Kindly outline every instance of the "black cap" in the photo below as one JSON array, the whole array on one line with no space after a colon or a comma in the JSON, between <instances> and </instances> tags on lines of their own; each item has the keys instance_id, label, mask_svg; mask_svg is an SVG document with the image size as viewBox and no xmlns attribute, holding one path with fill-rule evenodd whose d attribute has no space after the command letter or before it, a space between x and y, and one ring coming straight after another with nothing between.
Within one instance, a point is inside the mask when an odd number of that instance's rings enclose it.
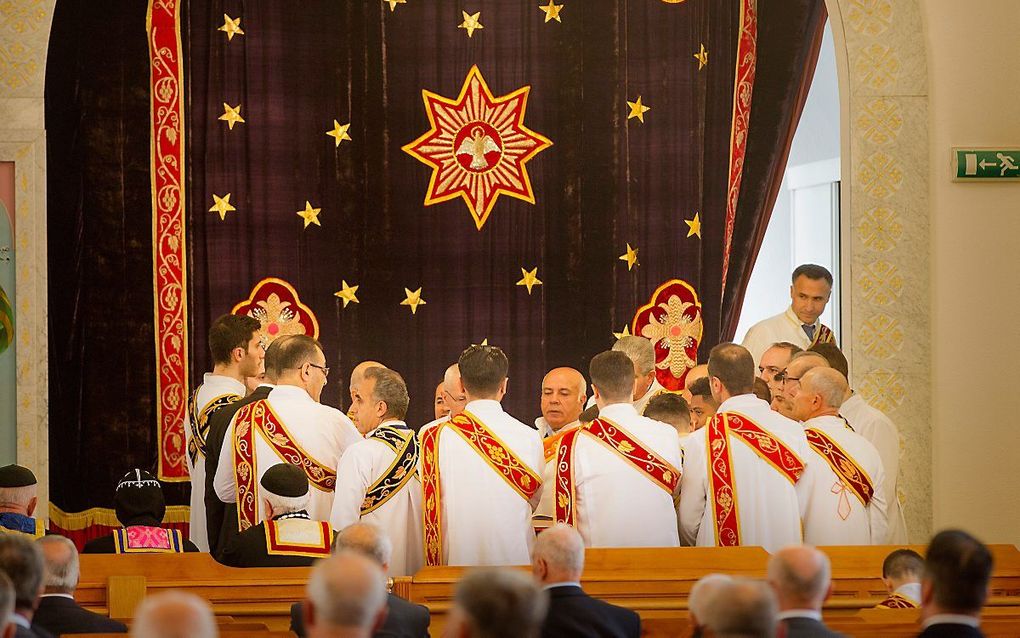
<instances>
[{"instance_id":1,"label":"black cap","mask_svg":"<svg viewBox=\"0 0 1020 638\"><path fill-rule=\"evenodd\" d=\"M285 497L301 497L309 492L309 483L304 471L295 465L287 463L280 463L269 468L263 475L260 481L262 488L278 496Z\"/></svg>"},{"instance_id":2,"label":"black cap","mask_svg":"<svg viewBox=\"0 0 1020 638\"><path fill-rule=\"evenodd\" d=\"M33 472L27 468L16 464L10 464L0 468L0 487L11 488L25 487L37 484L37 480Z\"/></svg>"},{"instance_id":3,"label":"black cap","mask_svg":"<svg viewBox=\"0 0 1020 638\"><path fill-rule=\"evenodd\" d=\"M140 524L160 524L165 514L165 502L160 482L149 472L136 468L125 474L117 484L114 496L115 513L118 519L123 525Z\"/></svg>"}]
</instances>

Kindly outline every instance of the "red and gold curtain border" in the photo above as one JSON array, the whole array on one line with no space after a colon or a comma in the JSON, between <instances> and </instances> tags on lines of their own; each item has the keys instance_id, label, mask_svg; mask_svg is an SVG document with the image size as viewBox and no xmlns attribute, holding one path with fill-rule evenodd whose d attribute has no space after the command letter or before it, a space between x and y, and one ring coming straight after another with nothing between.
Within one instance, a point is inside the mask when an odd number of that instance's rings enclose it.
<instances>
[{"instance_id":1,"label":"red and gold curtain border","mask_svg":"<svg viewBox=\"0 0 1020 638\"><path fill-rule=\"evenodd\" d=\"M158 477L164 481L184 481L188 479L185 457L185 438L183 427L187 398L187 350L186 311L187 306L184 181L185 176L184 139L183 67L180 31L180 0L149 0L147 21L150 61L151 161L153 235L154 324L157 370L157 393Z\"/></svg>"}]
</instances>

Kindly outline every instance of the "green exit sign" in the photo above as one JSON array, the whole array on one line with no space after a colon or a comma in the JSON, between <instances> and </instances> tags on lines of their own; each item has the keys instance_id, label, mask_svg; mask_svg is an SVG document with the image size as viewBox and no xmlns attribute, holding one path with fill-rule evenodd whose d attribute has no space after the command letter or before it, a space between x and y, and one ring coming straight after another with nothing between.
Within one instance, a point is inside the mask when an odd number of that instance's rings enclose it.
<instances>
[{"instance_id":1,"label":"green exit sign","mask_svg":"<svg viewBox=\"0 0 1020 638\"><path fill-rule=\"evenodd\" d=\"M953 181L1020 180L1020 149L1001 149L978 148L974 149L964 148L953 148Z\"/></svg>"}]
</instances>

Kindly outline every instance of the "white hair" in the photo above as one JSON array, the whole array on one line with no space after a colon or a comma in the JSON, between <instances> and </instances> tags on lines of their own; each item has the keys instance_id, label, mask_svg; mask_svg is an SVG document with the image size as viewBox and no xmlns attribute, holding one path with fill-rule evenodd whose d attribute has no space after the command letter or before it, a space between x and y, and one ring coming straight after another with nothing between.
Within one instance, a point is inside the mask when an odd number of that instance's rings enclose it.
<instances>
[{"instance_id":1,"label":"white hair","mask_svg":"<svg viewBox=\"0 0 1020 638\"><path fill-rule=\"evenodd\" d=\"M831 368L815 367L802 375L802 386L812 392L816 393L820 396L826 407L833 408L839 408L842 404L849 391L849 386L842 374L836 370Z\"/></svg>"},{"instance_id":2,"label":"white hair","mask_svg":"<svg viewBox=\"0 0 1020 638\"><path fill-rule=\"evenodd\" d=\"M374 560L381 566L389 565L392 555L393 548L391 540L381 528L371 523L359 522L351 525L338 532L334 541L336 550L351 550L365 555Z\"/></svg>"},{"instance_id":3,"label":"white hair","mask_svg":"<svg viewBox=\"0 0 1020 638\"><path fill-rule=\"evenodd\" d=\"M357 628L368 631L387 602L386 577L381 568L367 556L355 551L342 550L329 558L319 561L313 569L307 588L307 597L312 604L314 625L338 628Z\"/></svg>"},{"instance_id":4,"label":"white hair","mask_svg":"<svg viewBox=\"0 0 1020 638\"><path fill-rule=\"evenodd\" d=\"M17 507L23 509L27 509L33 498L37 497L37 484L18 487L0 487L0 505Z\"/></svg>"},{"instance_id":5,"label":"white hair","mask_svg":"<svg viewBox=\"0 0 1020 638\"><path fill-rule=\"evenodd\" d=\"M286 497L275 494L262 487L261 493L262 497L272 508L274 515L286 514L307 509L310 499L310 491L303 495L298 497Z\"/></svg>"},{"instance_id":6,"label":"white hair","mask_svg":"<svg viewBox=\"0 0 1020 638\"><path fill-rule=\"evenodd\" d=\"M78 584L80 575L79 558L76 546L68 538L56 534L41 537L37 542L42 550L45 565L44 576L44 586L48 589L70 594L74 592ZM45 550L48 545L61 546L66 550L64 554L55 556Z\"/></svg>"},{"instance_id":7,"label":"white hair","mask_svg":"<svg viewBox=\"0 0 1020 638\"><path fill-rule=\"evenodd\" d=\"M732 576L716 573L710 573L701 578L692 586L688 596L688 607L690 614L700 622L705 623L709 606L714 595L718 593L722 586L732 582Z\"/></svg>"},{"instance_id":8,"label":"white hair","mask_svg":"<svg viewBox=\"0 0 1020 638\"><path fill-rule=\"evenodd\" d=\"M137 638L216 638L218 634L217 624L211 609L207 603L196 595L181 591L171 590L145 598L137 609L130 635Z\"/></svg>"},{"instance_id":9,"label":"white hair","mask_svg":"<svg viewBox=\"0 0 1020 638\"><path fill-rule=\"evenodd\" d=\"M622 352L630 358L639 374L647 374L653 371L655 366L655 351L651 341L645 337L635 336L626 336L621 338L613 345L612 350Z\"/></svg>"},{"instance_id":10,"label":"white hair","mask_svg":"<svg viewBox=\"0 0 1020 638\"><path fill-rule=\"evenodd\" d=\"M541 533L537 536L532 552L533 560L542 559L554 569L572 574L579 578L584 568L585 550L583 539L574 528L564 523L557 523Z\"/></svg>"}]
</instances>

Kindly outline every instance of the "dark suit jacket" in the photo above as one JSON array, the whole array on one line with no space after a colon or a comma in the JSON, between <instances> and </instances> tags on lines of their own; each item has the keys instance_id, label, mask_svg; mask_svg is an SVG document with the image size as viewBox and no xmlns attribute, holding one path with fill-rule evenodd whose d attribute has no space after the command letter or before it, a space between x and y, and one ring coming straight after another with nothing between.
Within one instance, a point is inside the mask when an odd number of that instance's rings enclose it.
<instances>
[{"instance_id":1,"label":"dark suit jacket","mask_svg":"<svg viewBox=\"0 0 1020 638\"><path fill-rule=\"evenodd\" d=\"M919 634L919 638L984 638L984 634L979 629L971 627L967 625L955 624L936 624L928 627Z\"/></svg>"},{"instance_id":2,"label":"dark suit jacket","mask_svg":"<svg viewBox=\"0 0 1020 638\"><path fill-rule=\"evenodd\" d=\"M388 612L384 625L379 631L374 634L374 638L429 638L428 628L430 623L430 616L427 608L421 605L411 603L393 594L389 594L387 602ZM303 622L303 604L299 602L291 606L291 630L300 638L304 638L306 634Z\"/></svg>"},{"instance_id":3,"label":"dark suit jacket","mask_svg":"<svg viewBox=\"0 0 1020 638\"><path fill-rule=\"evenodd\" d=\"M838 633L831 630L822 623L813 619L800 617L802 618L790 618L783 621L787 629L786 638L845 638L843 634Z\"/></svg>"},{"instance_id":4,"label":"dark suit jacket","mask_svg":"<svg viewBox=\"0 0 1020 638\"><path fill-rule=\"evenodd\" d=\"M212 413L209 418L209 426L206 439L206 450L205 503L210 552L215 558L220 559L229 539L238 533L237 527L236 508L235 504L226 504L219 500L214 490L214 479L227 428L235 414L244 406L267 397L272 388L267 386L259 386L249 395L240 401L227 405Z\"/></svg>"},{"instance_id":5,"label":"dark suit jacket","mask_svg":"<svg viewBox=\"0 0 1020 638\"><path fill-rule=\"evenodd\" d=\"M610 604L587 595L579 586L560 586L549 589L549 609L541 631L542 638L639 638L641 631L640 617L634 611Z\"/></svg>"},{"instance_id":6,"label":"dark suit jacket","mask_svg":"<svg viewBox=\"0 0 1020 638\"><path fill-rule=\"evenodd\" d=\"M16 625L16 629L15 638L55 638L55 636L44 629L33 624L31 629L25 628L20 625Z\"/></svg>"},{"instance_id":7,"label":"dark suit jacket","mask_svg":"<svg viewBox=\"0 0 1020 638\"><path fill-rule=\"evenodd\" d=\"M33 627L39 627L57 636L67 634L92 633L127 633L126 625L82 608L73 599L57 596L45 596L40 599L39 605L33 617Z\"/></svg>"}]
</instances>

